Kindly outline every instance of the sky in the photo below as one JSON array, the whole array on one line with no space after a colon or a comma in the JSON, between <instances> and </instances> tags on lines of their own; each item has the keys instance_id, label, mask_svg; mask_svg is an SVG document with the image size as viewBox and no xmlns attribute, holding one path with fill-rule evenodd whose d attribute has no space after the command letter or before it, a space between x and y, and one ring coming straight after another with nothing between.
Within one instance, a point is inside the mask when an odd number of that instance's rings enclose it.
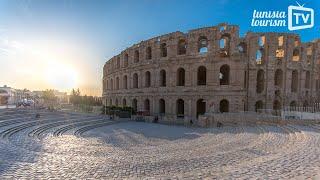
<instances>
[{"instance_id":1,"label":"sky","mask_svg":"<svg viewBox=\"0 0 320 180\"><path fill-rule=\"evenodd\" d=\"M315 12L315 24L313 28L294 31L290 31L301 35L302 41L310 41L320 37L320 0L293 1L289 0L255 0L214 0L210 1L198 0L116 0L112 1L104 0L0 0L0 86L5 85L16 88L34 90L55 89L68 92L73 88L79 88L84 94L101 96L102 82L102 69L105 62L110 58L134 44L152 37L176 31L186 32L192 29L209 26L214 26L222 22L240 26L240 35L244 36L247 31L260 32L289 32L287 27L251 27L251 21L254 10L263 11L287 11L289 5L305 4L304 7L313 8Z\"/></svg>"}]
</instances>

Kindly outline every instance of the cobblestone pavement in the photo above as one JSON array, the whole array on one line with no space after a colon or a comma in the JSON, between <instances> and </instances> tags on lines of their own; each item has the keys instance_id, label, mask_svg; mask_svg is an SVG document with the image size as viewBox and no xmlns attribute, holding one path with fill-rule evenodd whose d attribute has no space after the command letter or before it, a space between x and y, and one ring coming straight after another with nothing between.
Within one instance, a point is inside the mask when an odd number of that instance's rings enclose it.
<instances>
[{"instance_id":1,"label":"cobblestone pavement","mask_svg":"<svg viewBox=\"0 0 320 180\"><path fill-rule=\"evenodd\" d=\"M320 179L320 125L304 126L251 126L214 128L208 129L192 128L135 122L117 122L111 121L102 116L82 114L40 111L41 117L37 119L34 111L22 109L18 110L0 110L0 179L309 179Z\"/></svg>"}]
</instances>

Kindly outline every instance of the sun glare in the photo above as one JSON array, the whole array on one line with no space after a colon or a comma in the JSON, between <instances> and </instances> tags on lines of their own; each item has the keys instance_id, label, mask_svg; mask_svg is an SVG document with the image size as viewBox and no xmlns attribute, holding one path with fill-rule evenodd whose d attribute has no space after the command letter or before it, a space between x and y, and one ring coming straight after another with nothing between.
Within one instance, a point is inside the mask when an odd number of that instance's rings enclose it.
<instances>
[{"instance_id":1,"label":"sun glare","mask_svg":"<svg viewBox=\"0 0 320 180\"><path fill-rule=\"evenodd\" d=\"M45 72L45 75L47 83L54 88L58 89L67 90L76 87L78 79L78 75L76 71L71 67L67 65L63 64L54 63L49 66Z\"/></svg>"}]
</instances>

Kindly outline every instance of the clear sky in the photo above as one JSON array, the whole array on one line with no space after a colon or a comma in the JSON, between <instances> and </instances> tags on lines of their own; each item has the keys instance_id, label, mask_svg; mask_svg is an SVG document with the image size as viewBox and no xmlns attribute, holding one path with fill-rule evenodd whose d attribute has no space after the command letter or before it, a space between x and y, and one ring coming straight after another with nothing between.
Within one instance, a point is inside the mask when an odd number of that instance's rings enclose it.
<instances>
[{"instance_id":1,"label":"clear sky","mask_svg":"<svg viewBox=\"0 0 320 180\"><path fill-rule=\"evenodd\" d=\"M287 27L259 28L251 26L251 22L253 10L276 10L287 11L288 5L297 5L296 1L282 0L214 0L210 1L198 0L129 0L125 1L119 0L110 1L106 0L0 0L0 86L5 85L17 88L26 88L34 90L53 88L68 92L72 87L77 87L89 94L97 94L101 93L102 68L105 61L133 44L158 35L176 31L186 32L191 29L207 26L213 26L223 22L239 25L242 37L248 31L273 31L288 32ZM320 37L320 0L305 0L297 2L315 10L315 27L311 29L294 31L302 36L302 41L309 41Z\"/></svg>"}]
</instances>

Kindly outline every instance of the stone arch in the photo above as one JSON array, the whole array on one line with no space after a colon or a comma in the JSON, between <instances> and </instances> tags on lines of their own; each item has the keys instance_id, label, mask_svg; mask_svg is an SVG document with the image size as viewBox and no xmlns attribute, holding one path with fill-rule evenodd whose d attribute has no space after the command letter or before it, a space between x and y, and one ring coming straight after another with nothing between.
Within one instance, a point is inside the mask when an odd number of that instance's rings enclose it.
<instances>
[{"instance_id":1,"label":"stone arch","mask_svg":"<svg viewBox=\"0 0 320 180\"><path fill-rule=\"evenodd\" d=\"M139 62L140 56L139 58L140 54L139 56L139 51L137 50L135 50L134 55L134 62L137 63Z\"/></svg>"},{"instance_id":2,"label":"stone arch","mask_svg":"<svg viewBox=\"0 0 320 180\"><path fill-rule=\"evenodd\" d=\"M122 102L123 107L126 107L127 105L126 99L124 98Z\"/></svg>"},{"instance_id":3,"label":"stone arch","mask_svg":"<svg viewBox=\"0 0 320 180\"><path fill-rule=\"evenodd\" d=\"M291 101L290 104L290 110L296 110L297 104L297 102L295 101Z\"/></svg>"},{"instance_id":4,"label":"stone arch","mask_svg":"<svg viewBox=\"0 0 320 180\"><path fill-rule=\"evenodd\" d=\"M227 57L229 56L230 42L231 37L230 34L226 34L228 33L224 34L223 34L220 39L219 41L220 55L222 57Z\"/></svg>"},{"instance_id":5,"label":"stone arch","mask_svg":"<svg viewBox=\"0 0 320 180\"><path fill-rule=\"evenodd\" d=\"M239 43L238 47L238 51L241 53L246 53L247 51L247 44L244 42L240 42L242 43Z\"/></svg>"},{"instance_id":6,"label":"stone arch","mask_svg":"<svg viewBox=\"0 0 320 180\"><path fill-rule=\"evenodd\" d=\"M118 68L120 68L120 57L117 57L116 66Z\"/></svg>"},{"instance_id":7,"label":"stone arch","mask_svg":"<svg viewBox=\"0 0 320 180\"><path fill-rule=\"evenodd\" d=\"M279 100L274 100L273 105L273 110L281 110L281 104Z\"/></svg>"},{"instance_id":8,"label":"stone arch","mask_svg":"<svg viewBox=\"0 0 320 180\"><path fill-rule=\"evenodd\" d=\"M219 78L220 80L220 85L229 85L230 73L230 69L229 65L225 64L226 65L222 65L220 68Z\"/></svg>"},{"instance_id":9,"label":"stone arch","mask_svg":"<svg viewBox=\"0 0 320 180\"><path fill-rule=\"evenodd\" d=\"M200 38L199 36L198 43L198 52L202 54L205 53L209 52L208 51L208 40L206 36L201 36Z\"/></svg>"},{"instance_id":10,"label":"stone arch","mask_svg":"<svg viewBox=\"0 0 320 180\"><path fill-rule=\"evenodd\" d=\"M219 109L221 113L225 112L229 112L229 101L225 99L224 99L220 101L220 104Z\"/></svg>"},{"instance_id":11,"label":"stone arch","mask_svg":"<svg viewBox=\"0 0 320 180\"><path fill-rule=\"evenodd\" d=\"M196 113L198 119L199 114L200 115L201 115L205 114L206 110L206 101L205 103L204 99L201 99L197 100L197 115Z\"/></svg>"},{"instance_id":12,"label":"stone arch","mask_svg":"<svg viewBox=\"0 0 320 180\"><path fill-rule=\"evenodd\" d=\"M160 46L160 56L163 57L167 57L167 47L166 43L162 43Z\"/></svg>"},{"instance_id":13,"label":"stone arch","mask_svg":"<svg viewBox=\"0 0 320 180\"><path fill-rule=\"evenodd\" d=\"M150 60L151 58L152 60L152 48L150 46L146 48L146 59Z\"/></svg>"},{"instance_id":14,"label":"stone arch","mask_svg":"<svg viewBox=\"0 0 320 180\"><path fill-rule=\"evenodd\" d=\"M166 85L166 72L163 68L160 72L160 85L161 87L165 87Z\"/></svg>"},{"instance_id":15,"label":"stone arch","mask_svg":"<svg viewBox=\"0 0 320 180\"><path fill-rule=\"evenodd\" d=\"M113 104L113 103L112 99L110 99L109 104L111 107Z\"/></svg>"},{"instance_id":16,"label":"stone arch","mask_svg":"<svg viewBox=\"0 0 320 180\"><path fill-rule=\"evenodd\" d=\"M197 74L197 85L206 85L206 67L202 66L201 65L198 69Z\"/></svg>"},{"instance_id":17,"label":"stone arch","mask_svg":"<svg viewBox=\"0 0 320 180\"><path fill-rule=\"evenodd\" d=\"M293 50L293 54L292 61L299 61L300 59L300 52L298 48L296 48Z\"/></svg>"},{"instance_id":18,"label":"stone arch","mask_svg":"<svg viewBox=\"0 0 320 180\"><path fill-rule=\"evenodd\" d=\"M305 84L305 88L308 89L310 88L310 71L306 71L306 75Z\"/></svg>"},{"instance_id":19,"label":"stone arch","mask_svg":"<svg viewBox=\"0 0 320 180\"><path fill-rule=\"evenodd\" d=\"M264 108L263 102L264 101L260 100L256 102L255 105L255 111L257 112L262 109Z\"/></svg>"},{"instance_id":20,"label":"stone arch","mask_svg":"<svg viewBox=\"0 0 320 180\"><path fill-rule=\"evenodd\" d=\"M119 87L119 77L116 77L116 88L118 91Z\"/></svg>"},{"instance_id":21,"label":"stone arch","mask_svg":"<svg viewBox=\"0 0 320 180\"><path fill-rule=\"evenodd\" d=\"M259 49L259 50L256 51L256 64L261 65L259 64L263 64L263 51Z\"/></svg>"},{"instance_id":22,"label":"stone arch","mask_svg":"<svg viewBox=\"0 0 320 180\"><path fill-rule=\"evenodd\" d=\"M145 99L144 102L144 111L148 112L146 113L149 114L150 112L150 100L149 99Z\"/></svg>"},{"instance_id":23,"label":"stone arch","mask_svg":"<svg viewBox=\"0 0 320 180\"><path fill-rule=\"evenodd\" d=\"M165 100L164 99L160 99L159 102L159 114L165 114Z\"/></svg>"},{"instance_id":24,"label":"stone arch","mask_svg":"<svg viewBox=\"0 0 320 180\"><path fill-rule=\"evenodd\" d=\"M110 83L110 87L112 91L113 89L113 79L111 79Z\"/></svg>"},{"instance_id":25,"label":"stone arch","mask_svg":"<svg viewBox=\"0 0 320 180\"><path fill-rule=\"evenodd\" d=\"M298 82L299 84L298 72L297 70L293 70L292 72L291 83L291 92L297 92L298 90Z\"/></svg>"},{"instance_id":26,"label":"stone arch","mask_svg":"<svg viewBox=\"0 0 320 180\"><path fill-rule=\"evenodd\" d=\"M127 52L124 56L124 67L128 67L128 66L129 62L128 64L129 58Z\"/></svg>"},{"instance_id":27,"label":"stone arch","mask_svg":"<svg viewBox=\"0 0 320 180\"><path fill-rule=\"evenodd\" d=\"M184 117L184 100L182 99L178 99L176 102L176 109L177 117Z\"/></svg>"},{"instance_id":28,"label":"stone arch","mask_svg":"<svg viewBox=\"0 0 320 180\"><path fill-rule=\"evenodd\" d=\"M260 36L259 36L258 40L258 44L261 48L262 47L265 45L265 40L266 40L264 35Z\"/></svg>"},{"instance_id":29,"label":"stone arch","mask_svg":"<svg viewBox=\"0 0 320 180\"><path fill-rule=\"evenodd\" d=\"M127 86L127 75L124 75L123 78L123 88L125 89L129 88Z\"/></svg>"},{"instance_id":30,"label":"stone arch","mask_svg":"<svg viewBox=\"0 0 320 180\"><path fill-rule=\"evenodd\" d=\"M135 112L137 112L138 103L137 99L133 99L132 102L132 107Z\"/></svg>"},{"instance_id":31,"label":"stone arch","mask_svg":"<svg viewBox=\"0 0 320 180\"><path fill-rule=\"evenodd\" d=\"M185 86L185 72L184 68L179 68L177 71L177 86Z\"/></svg>"},{"instance_id":32,"label":"stone arch","mask_svg":"<svg viewBox=\"0 0 320 180\"><path fill-rule=\"evenodd\" d=\"M257 73L256 84L256 92L258 93L262 93L264 89L265 80L264 79L264 74L265 74L263 70L261 68L260 71L259 69Z\"/></svg>"},{"instance_id":33,"label":"stone arch","mask_svg":"<svg viewBox=\"0 0 320 180\"><path fill-rule=\"evenodd\" d=\"M118 106L119 104L118 103L118 99L116 98L115 102L115 106L119 107Z\"/></svg>"},{"instance_id":34,"label":"stone arch","mask_svg":"<svg viewBox=\"0 0 320 180\"><path fill-rule=\"evenodd\" d=\"M150 87L151 85L151 75L150 71L146 71L145 74L145 87Z\"/></svg>"},{"instance_id":35,"label":"stone arch","mask_svg":"<svg viewBox=\"0 0 320 180\"><path fill-rule=\"evenodd\" d=\"M277 69L275 73L274 80L274 85L277 86L282 87L283 81L283 71L281 69Z\"/></svg>"},{"instance_id":36,"label":"stone arch","mask_svg":"<svg viewBox=\"0 0 320 180\"><path fill-rule=\"evenodd\" d=\"M134 73L133 76L133 88L138 88L139 87L138 84L138 80L139 82L138 78L138 74L136 73Z\"/></svg>"},{"instance_id":37,"label":"stone arch","mask_svg":"<svg viewBox=\"0 0 320 180\"><path fill-rule=\"evenodd\" d=\"M178 51L178 55L182 55L186 54L187 46L186 40L184 39L180 39L178 42L178 48L177 46Z\"/></svg>"}]
</instances>

